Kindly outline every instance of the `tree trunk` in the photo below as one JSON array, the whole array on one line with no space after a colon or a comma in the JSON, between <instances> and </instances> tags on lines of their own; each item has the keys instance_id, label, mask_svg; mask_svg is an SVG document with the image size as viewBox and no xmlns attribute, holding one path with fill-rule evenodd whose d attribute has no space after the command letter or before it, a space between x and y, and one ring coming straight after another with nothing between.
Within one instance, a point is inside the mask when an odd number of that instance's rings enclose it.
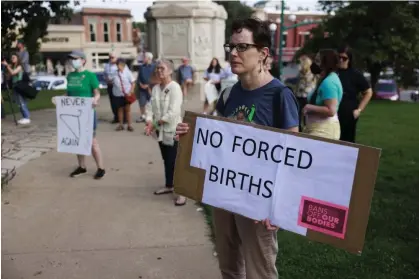
<instances>
[{"instance_id":1,"label":"tree trunk","mask_svg":"<svg viewBox=\"0 0 419 279\"><path fill-rule=\"evenodd\" d=\"M371 87L373 91L373 96L374 98L376 93L375 91L375 87L379 79L381 70L382 70L382 65L379 63L374 63L371 65L367 65L369 66L368 69L370 73L371 77Z\"/></svg>"}]
</instances>

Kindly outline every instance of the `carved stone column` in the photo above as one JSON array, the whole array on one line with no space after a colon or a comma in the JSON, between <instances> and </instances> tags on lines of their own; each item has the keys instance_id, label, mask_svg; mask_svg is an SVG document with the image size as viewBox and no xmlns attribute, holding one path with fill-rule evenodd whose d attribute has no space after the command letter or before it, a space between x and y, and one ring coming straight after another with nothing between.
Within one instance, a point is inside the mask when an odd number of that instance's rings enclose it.
<instances>
[{"instance_id":1,"label":"carved stone column","mask_svg":"<svg viewBox=\"0 0 419 279\"><path fill-rule=\"evenodd\" d=\"M196 82L199 82L198 90L202 90L202 77L203 73L214 56L223 62L224 54L223 45L225 41L225 21L227 17L227 13L223 7L209 0L189 1L159 1L155 1L145 14L148 26L148 42L151 50L156 57L170 59L174 61L176 67L180 66L182 57L188 57L190 60L190 64L196 68L198 74ZM152 34L154 32L154 39Z\"/></svg>"}]
</instances>

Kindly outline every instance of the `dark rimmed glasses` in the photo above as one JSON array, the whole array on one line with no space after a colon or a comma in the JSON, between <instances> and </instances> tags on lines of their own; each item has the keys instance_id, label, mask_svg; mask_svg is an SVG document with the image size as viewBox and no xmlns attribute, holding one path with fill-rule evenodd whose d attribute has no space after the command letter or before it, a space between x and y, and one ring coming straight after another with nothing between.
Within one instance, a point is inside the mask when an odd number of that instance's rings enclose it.
<instances>
[{"instance_id":1,"label":"dark rimmed glasses","mask_svg":"<svg viewBox=\"0 0 419 279\"><path fill-rule=\"evenodd\" d=\"M236 49L238 53L239 52L243 52L253 47L258 47L258 45L252 44L243 43L235 44L226 43L225 45L224 43L224 50L229 53L233 51L233 49Z\"/></svg>"}]
</instances>

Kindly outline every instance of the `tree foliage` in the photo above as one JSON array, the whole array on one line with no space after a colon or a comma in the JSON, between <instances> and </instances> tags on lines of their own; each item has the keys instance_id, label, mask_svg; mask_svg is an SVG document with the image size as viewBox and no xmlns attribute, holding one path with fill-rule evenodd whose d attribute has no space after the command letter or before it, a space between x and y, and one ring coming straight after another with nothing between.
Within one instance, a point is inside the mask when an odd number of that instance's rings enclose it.
<instances>
[{"instance_id":1,"label":"tree foliage","mask_svg":"<svg viewBox=\"0 0 419 279\"><path fill-rule=\"evenodd\" d=\"M314 53L323 48L335 48L345 43L355 50L355 61L357 67L368 71L371 75L371 84L375 85L381 71L386 67L392 67L398 79L406 86L413 82L415 75L414 68L419 66L419 4L415 2L379 2L371 1L367 2L319 1L324 11L330 12L335 11L335 16L328 17L325 21L312 31L312 37L298 53Z\"/></svg>"},{"instance_id":2,"label":"tree foliage","mask_svg":"<svg viewBox=\"0 0 419 279\"><path fill-rule=\"evenodd\" d=\"M64 20L69 20L73 11L69 6L69 1L2 1L1 18L1 27L2 53L9 54L13 50L12 46L16 39L21 39L23 40L30 55L32 64L34 63L38 53L41 39L47 35L47 28L50 23L57 24Z\"/></svg>"},{"instance_id":3,"label":"tree foliage","mask_svg":"<svg viewBox=\"0 0 419 279\"><path fill-rule=\"evenodd\" d=\"M254 12L252 8L244 4L239 1L213 1L220 5L224 7L228 15L228 17L226 21L226 29L225 34L226 42L229 41L231 34L231 29L233 20L240 18L247 18L252 16L253 12Z\"/></svg>"}]
</instances>

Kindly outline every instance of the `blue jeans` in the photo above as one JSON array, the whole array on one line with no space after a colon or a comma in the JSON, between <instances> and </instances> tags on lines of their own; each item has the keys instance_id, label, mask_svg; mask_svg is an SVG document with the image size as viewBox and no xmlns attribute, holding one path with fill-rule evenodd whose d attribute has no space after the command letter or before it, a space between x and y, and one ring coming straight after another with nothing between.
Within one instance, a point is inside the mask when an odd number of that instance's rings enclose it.
<instances>
[{"instance_id":1,"label":"blue jeans","mask_svg":"<svg viewBox=\"0 0 419 279\"><path fill-rule=\"evenodd\" d=\"M18 106L22 115L23 118L28 119L30 118L30 114L29 110L27 106L27 102L26 102L25 98L15 91L14 90L14 94L15 102Z\"/></svg>"}]
</instances>

